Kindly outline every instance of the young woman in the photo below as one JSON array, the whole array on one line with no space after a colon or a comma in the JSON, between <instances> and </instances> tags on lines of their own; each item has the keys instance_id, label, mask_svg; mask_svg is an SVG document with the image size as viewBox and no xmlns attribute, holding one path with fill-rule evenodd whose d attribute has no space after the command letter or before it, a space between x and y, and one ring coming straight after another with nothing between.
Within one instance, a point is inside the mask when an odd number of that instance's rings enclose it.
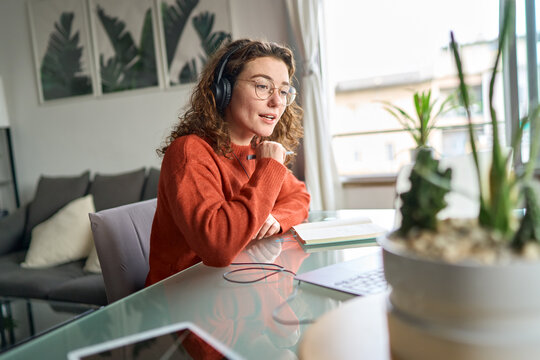
<instances>
[{"instance_id":1,"label":"young woman","mask_svg":"<svg viewBox=\"0 0 540 360\"><path fill-rule=\"evenodd\" d=\"M303 133L301 125L301 108L294 102L296 91L291 84L295 69L292 52L287 48L273 43L243 39L231 43L219 50L203 71L191 97L190 105L158 153L163 157L158 189L157 207L151 232L150 267L146 285L150 285L201 261L208 266L227 266L249 243L287 230L307 218L310 198L304 185L285 166L294 157L288 154L295 150Z\"/></svg>"}]
</instances>

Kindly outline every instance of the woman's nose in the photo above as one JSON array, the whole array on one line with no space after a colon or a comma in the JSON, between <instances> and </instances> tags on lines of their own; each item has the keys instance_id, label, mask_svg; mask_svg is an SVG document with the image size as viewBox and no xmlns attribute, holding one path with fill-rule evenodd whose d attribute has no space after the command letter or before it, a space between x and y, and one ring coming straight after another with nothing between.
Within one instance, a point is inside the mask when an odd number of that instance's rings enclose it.
<instances>
[{"instance_id":1,"label":"woman's nose","mask_svg":"<svg viewBox=\"0 0 540 360\"><path fill-rule=\"evenodd\" d=\"M272 93L268 100L269 100L269 103L273 106L277 106L284 105L284 99L282 99L279 95L279 89L275 88Z\"/></svg>"}]
</instances>

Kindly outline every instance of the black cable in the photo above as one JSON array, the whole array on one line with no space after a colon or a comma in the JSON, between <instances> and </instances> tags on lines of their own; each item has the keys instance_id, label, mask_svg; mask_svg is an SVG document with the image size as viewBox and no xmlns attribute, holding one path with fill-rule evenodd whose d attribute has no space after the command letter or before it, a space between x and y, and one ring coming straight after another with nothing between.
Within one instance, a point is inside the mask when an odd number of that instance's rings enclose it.
<instances>
[{"instance_id":1,"label":"black cable","mask_svg":"<svg viewBox=\"0 0 540 360\"><path fill-rule=\"evenodd\" d=\"M272 263L246 262L239 262L237 263L231 263L231 265L237 266L241 266L245 265L249 267L246 267L229 271L223 274L223 278L229 282L238 283L245 283L243 284L255 283L265 279L271 276L281 273L288 273L294 276L297 274L280 265ZM257 278L253 280L236 280L229 277L230 274L247 271L251 270L263 270L271 272L261 277ZM248 265L259 265L258 267L250 266Z\"/></svg>"},{"instance_id":2,"label":"black cable","mask_svg":"<svg viewBox=\"0 0 540 360\"><path fill-rule=\"evenodd\" d=\"M286 325L303 325L315 323L315 319L303 319L287 320L279 318L278 313L280 309L294 299L298 294L299 283L294 288L292 293L285 301L280 304L273 310L272 315L273 320L281 324Z\"/></svg>"},{"instance_id":3,"label":"black cable","mask_svg":"<svg viewBox=\"0 0 540 360\"><path fill-rule=\"evenodd\" d=\"M248 266L242 268L229 271L223 274L223 278L227 281L235 283L248 284L259 282L271 276L281 273L287 273L295 276L296 273L283 267L283 266L273 263L245 262L231 263L234 266ZM289 320L281 319L278 315L278 313L282 307L286 305L296 297L298 293L298 283L292 293L285 301L276 306L272 313L273 320L284 325L293 325L293 326L313 323L316 320L310 319L301 319ZM229 277L230 274L247 271L251 270L260 270L271 271L267 274L254 280L236 280ZM253 265L260 265L258 266L251 266Z\"/></svg>"},{"instance_id":4,"label":"black cable","mask_svg":"<svg viewBox=\"0 0 540 360\"><path fill-rule=\"evenodd\" d=\"M235 157L237 161L240 165L244 172L248 178L249 181L250 179L250 177L247 171L239 159L233 151L232 153L234 157Z\"/></svg>"}]
</instances>

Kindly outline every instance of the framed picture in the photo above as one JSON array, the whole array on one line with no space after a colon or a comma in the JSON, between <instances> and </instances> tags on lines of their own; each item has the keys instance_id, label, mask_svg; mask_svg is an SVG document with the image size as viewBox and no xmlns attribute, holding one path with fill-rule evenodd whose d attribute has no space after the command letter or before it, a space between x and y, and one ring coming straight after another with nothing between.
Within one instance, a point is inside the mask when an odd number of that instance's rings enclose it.
<instances>
[{"instance_id":1,"label":"framed picture","mask_svg":"<svg viewBox=\"0 0 540 360\"><path fill-rule=\"evenodd\" d=\"M231 25L228 0L157 0L159 4L161 37L164 50L163 65L165 72L165 81L168 86L196 82L199 73L211 54L224 42L231 42Z\"/></svg>"},{"instance_id":2,"label":"framed picture","mask_svg":"<svg viewBox=\"0 0 540 360\"><path fill-rule=\"evenodd\" d=\"M90 95L94 94L94 86L91 61L89 36L85 3L83 0L36 0L28 3L28 10L30 21L32 41L40 102L77 96Z\"/></svg>"},{"instance_id":3,"label":"framed picture","mask_svg":"<svg viewBox=\"0 0 540 360\"><path fill-rule=\"evenodd\" d=\"M98 90L99 94L105 94L128 90L155 87L159 86L159 73L157 55L158 51L157 30L157 25L154 20L154 0L90 0L89 4L97 76L99 85Z\"/></svg>"}]
</instances>

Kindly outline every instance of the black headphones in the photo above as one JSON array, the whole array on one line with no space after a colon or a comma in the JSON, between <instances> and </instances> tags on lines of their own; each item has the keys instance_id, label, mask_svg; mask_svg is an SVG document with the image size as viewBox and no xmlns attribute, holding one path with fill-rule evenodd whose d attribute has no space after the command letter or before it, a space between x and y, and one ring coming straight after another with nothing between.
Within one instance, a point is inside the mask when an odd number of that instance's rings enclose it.
<instances>
[{"instance_id":1,"label":"black headphones","mask_svg":"<svg viewBox=\"0 0 540 360\"><path fill-rule=\"evenodd\" d=\"M218 111L223 112L226 107L229 103L231 99L232 93L232 87L231 80L223 75L226 66L229 59L242 45L238 45L227 51L220 61L219 65L216 67L216 71L214 76L214 80L211 86L211 90L214 95L216 106Z\"/></svg>"}]
</instances>

